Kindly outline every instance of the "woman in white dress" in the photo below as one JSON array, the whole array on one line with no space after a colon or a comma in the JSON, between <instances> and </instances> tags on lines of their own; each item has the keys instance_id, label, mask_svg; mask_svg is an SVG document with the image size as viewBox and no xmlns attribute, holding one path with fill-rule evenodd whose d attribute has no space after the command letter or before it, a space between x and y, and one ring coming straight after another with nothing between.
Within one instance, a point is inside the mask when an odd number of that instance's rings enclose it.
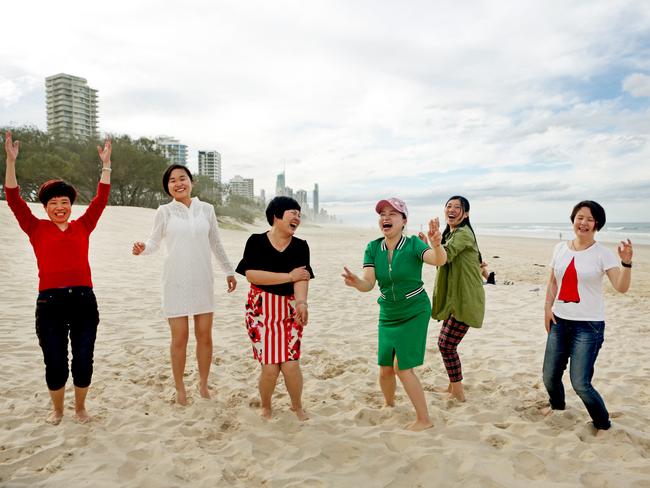
<instances>
[{"instance_id":1,"label":"woman in white dress","mask_svg":"<svg viewBox=\"0 0 650 488\"><path fill-rule=\"evenodd\" d=\"M213 280L211 251L215 256L225 274L229 293L235 290L237 284L234 274L234 269L227 257L219 236L217 220L212 205L191 197L193 177L186 166L176 164L168 167L163 176L163 190L174 199L170 203L160 206L155 214L153 230L148 242L135 242L132 251L134 255L155 253L164 239L167 251L163 274L162 310L169 323L172 335L170 349L177 403L187 405L187 397L183 379L186 360L186 350L189 332L189 317L193 316L197 343L196 352L200 379L199 388L201 397L210 398L207 382L212 359L212 328L214 305Z\"/></svg>"}]
</instances>

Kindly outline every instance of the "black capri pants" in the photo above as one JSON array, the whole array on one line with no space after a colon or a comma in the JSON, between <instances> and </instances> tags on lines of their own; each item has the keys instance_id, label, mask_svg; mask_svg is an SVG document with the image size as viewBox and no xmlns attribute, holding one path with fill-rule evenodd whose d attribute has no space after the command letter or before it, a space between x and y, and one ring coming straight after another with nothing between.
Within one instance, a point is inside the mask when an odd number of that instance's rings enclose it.
<instances>
[{"instance_id":1,"label":"black capri pants","mask_svg":"<svg viewBox=\"0 0 650 488\"><path fill-rule=\"evenodd\" d=\"M65 386L69 375L68 360L68 335L70 338L72 357L71 367L75 387L84 388L90 386L93 369L93 355L99 316L95 295L91 287L69 287L39 291L36 307L36 333L44 356L46 382L49 390L57 390Z\"/></svg>"}]
</instances>

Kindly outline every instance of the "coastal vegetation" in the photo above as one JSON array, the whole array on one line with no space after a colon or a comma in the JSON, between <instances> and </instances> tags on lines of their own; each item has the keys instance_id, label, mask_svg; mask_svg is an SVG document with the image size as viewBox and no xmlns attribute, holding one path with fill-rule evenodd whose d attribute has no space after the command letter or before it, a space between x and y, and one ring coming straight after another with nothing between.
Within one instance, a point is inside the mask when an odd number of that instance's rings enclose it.
<instances>
[{"instance_id":1,"label":"coastal vegetation","mask_svg":"<svg viewBox=\"0 0 650 488\"><path fill-rule=\"evenodd\" d=\"M17 170L22 196L27 201L36 202L38 189L43 182L49 179L60 178L73 185L78 191L78 203L88 203L95 193L101 167L96 147L102 141L78 139L60 139L30 126L1 128L2 134L7 130L12 131L15 140L21 141L19 160ZM169 162L157 147L153 139L143 138L133 139L127 135L111 135L113 146L112 159L114 163L111 178L111 190L109 205L156 208L161 204L169 202L169 196L163 191L161 181L162 175ZM260 203L235 195L229 195L227 186L216 182L205 176L194 175L193 195L214 205L216 213L223 221L223 217L249 224L263 216L263 208ZM4 175L6 159L4 151L0 151L0 175Z\"/></svg>"}]
</instances>

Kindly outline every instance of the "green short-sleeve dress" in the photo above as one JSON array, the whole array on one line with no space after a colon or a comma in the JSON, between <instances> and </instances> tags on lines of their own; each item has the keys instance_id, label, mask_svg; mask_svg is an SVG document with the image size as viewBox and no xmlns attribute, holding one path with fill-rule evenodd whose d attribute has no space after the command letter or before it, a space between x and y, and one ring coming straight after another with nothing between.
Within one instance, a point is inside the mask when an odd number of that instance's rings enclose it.
<instances>
[{"instance_id":1,"label":"green short-sleeve dress","mask_svg":"<svg viewBox=\"0 0 650 488\"><path fill-rule=\"evenodd\" d=\"M395 249L390 264L388 259L389 253L383 237L370 242L365 251L363 267L375 267L375 274L380 290L378 301L380 308L378 331L378 365L391 367L396 356L399 368L403 370L412 368L423 364L428 326L431 314L431 304L423 286L422 276L423 255L430 248L416 236L402 237Z\"/></svg>"}]
</instances>

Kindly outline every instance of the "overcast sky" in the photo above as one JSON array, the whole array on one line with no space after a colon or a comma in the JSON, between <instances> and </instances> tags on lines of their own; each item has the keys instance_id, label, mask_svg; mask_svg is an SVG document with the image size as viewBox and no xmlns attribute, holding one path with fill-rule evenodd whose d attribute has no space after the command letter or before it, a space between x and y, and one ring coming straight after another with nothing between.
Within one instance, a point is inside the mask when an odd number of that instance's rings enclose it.
<instances>
[{"instance_id":1,"label":"overcast sky","mask_svg":"<svg viewBox=\"0 0 650 488\"><path fill-rule=\"evenodd\" d=\"M575 201L588 198L603 202L610 221L650 221L650 2L644 0L532 1L264 1L113 1L109 3L23 0L3 7L2 36L5 42L0 55L0 124L31 124L46 130L44 78L61 72L83 77L99 92L100 131L150 137L166 134L177 138L190 147L190 166L195 168L198 149L217 149L222 155L224 181L237 174L255 179L255 188L275 192L275 175L285 167L288 186L310 190L319 182L322 205L349 223L375 222L374 204L380 197L399 196L408 202L414 224L440 213L448 196L461 193L471 200L473 222L563 222Z\"/></svg>"}]
</instances>

